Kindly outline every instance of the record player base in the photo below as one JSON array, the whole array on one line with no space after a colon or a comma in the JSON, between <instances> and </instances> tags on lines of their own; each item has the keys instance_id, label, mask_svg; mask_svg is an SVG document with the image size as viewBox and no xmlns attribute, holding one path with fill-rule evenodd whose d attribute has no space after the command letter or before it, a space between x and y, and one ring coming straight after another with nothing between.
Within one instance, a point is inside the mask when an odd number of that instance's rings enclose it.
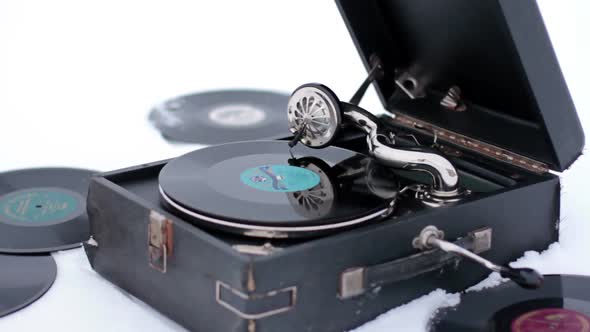
<instances>
[{"instance_id":1,"label":"record player base","mask_svg":"<svg viewBox=\"0 0 590 332\"><path fill-rule=\"evenodd\" d=\"M159 202L157 175L166 162L162 161L104 174L93 179L89 188L88 207L92 237L85 247L91 265L100 275L192 331L288 332L293 331L344 331L354 328L386 311L439 288L452 292L459 291L482 280L489 272L474 264L447 257L437 252L421 253L412 247L412 241L425 226L434 225L445 232L445 238L454 241L482 228L492 229L491 248L481 255L497 263L506 263L519 257L527 250L542 250L557 239L557 222L559 214L559 180L553 176L538 176L513 188L499 190L455 206L420 212L393 220L381 221L318 239L270 241L259 240L203 230L164 210Z\"/></svg>"}]
</instances>

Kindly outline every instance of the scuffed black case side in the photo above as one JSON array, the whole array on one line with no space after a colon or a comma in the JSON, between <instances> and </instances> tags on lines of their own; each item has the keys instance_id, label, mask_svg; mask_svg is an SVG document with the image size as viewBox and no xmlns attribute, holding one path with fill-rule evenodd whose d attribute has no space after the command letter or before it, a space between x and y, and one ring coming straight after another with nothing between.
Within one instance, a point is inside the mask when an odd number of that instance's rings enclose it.
<instances>
[{"instance_id":1,"label":"scuffed black case side","mask_svg":"<svg viewBox=\"0 0 590 332\"><path fill-rule=\"evenodd\" d=\"M223 280L238 289L245 288L247 272L248 261L216 239L160 209L157 202L148 202L111 182L104 177L96 177L91 180L89 191L87 208L91 222L91 233L98 246L84 245L91 267L106 279L128 292L192 331L246 331L246 323L217 304L215 298L215 280ZM148 229L149 215L152 210L159 211L173 222L173 254L168 260L168 271L164 274L150 267L148 257ZM128 174L124 171L114 176L119 179L125 178ZM149 165L139 172L152 170ZM137 175L132 167L131 174Z\"/></svg>"},{"instance_id":2,"label":"scuffed black case side","mask_svg":"<svg viewBox=\"0 0 590 332\"><path fill-rule=\"evenodd\" d=\"M463 262L454 267L436 271L401 282L385 285L354 298L340 299L338 295L339 277L348 268L378 264L409 256L418 252L410 246L412 240L426 225L435 225L445 231L447 239L454 240L482 227L493 227L492 250L483 255L502 264L520 257L525 250L542 250L557 239L556 223L559 215L559 183L557 177L543 177L522 186L484 195L478 199L455 206L419 213L393 221L389 220L310 241L284 244L282 250L268 256L252 256L240 254L230 246L243 240L204 231L164 211L159 205L157 191L157 174L165 162L160 162L114 172L94 178L90 186L88 205L92 235L98 246L85 245L92 268L110 281L192 331L241 331L245 332L344 331L358 326L395 307L439 288L455 292L472 285L490 273L470 262ZM289 311L253 321L244 320L215 301L215 281L221 281L244 294L261 294L290 287L297 287L296 305ZM149 214L153 209L174 221L174 250L165 275L148 265L147 225Z\"/></svg>"}]
</instances>

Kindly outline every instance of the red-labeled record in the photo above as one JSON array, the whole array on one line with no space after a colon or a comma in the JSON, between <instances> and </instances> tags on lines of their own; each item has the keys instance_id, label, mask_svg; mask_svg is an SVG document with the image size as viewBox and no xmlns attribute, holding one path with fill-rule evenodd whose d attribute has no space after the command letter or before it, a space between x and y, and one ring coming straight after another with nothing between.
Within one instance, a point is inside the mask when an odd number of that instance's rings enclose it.
<instances>
[{"instance_id":1,"label":"red-labeled record","mask_svg":"<svg viewBox=\"0 0 590 332\"><path fill-rule=\"evenodd\" d=\"M543 286L535 290L523 289L510 281L497 287L477 292L470 292L463 296L458 306L440 311L433 320L431 326L431 331L452 332L483 331L490 332L494 331L511 332L590 332L590 278L581 276L559 275L550 275L545 277Z\"/></svg>"}]
</instances>

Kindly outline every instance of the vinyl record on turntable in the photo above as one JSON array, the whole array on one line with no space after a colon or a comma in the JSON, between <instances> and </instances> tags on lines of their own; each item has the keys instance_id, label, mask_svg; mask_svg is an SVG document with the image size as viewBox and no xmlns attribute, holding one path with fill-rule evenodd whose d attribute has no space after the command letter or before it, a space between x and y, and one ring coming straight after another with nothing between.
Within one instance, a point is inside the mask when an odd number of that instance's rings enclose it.
<instances>
[{"instance_id":1,"label":"vinyl record on turntable","mask_svg":"<svg viewBox=\"0 0 590 332\"><path fill-rule=\"evenodd\" d=\"M10 255L6 255L0 254L0 287L0 317L4 316L19 310L34 302L47 292L52 285L56 278L57 272L57 267L53 258L49 255L36 255L32 256Z\"/></svg>"},{"instance_id":2,"label":"vinyl record on turntable","mask_svg":"<svg viewBox=\"0 0 590 332\"><path fill-rule=\"evenodd\" d=\"M284 237L313 236L359 224L366 221L378 219L389 211L390 197L383 197L372 192L367 182L367 167L371 158L346 149L331 147L319 150L299 145L290 150L287 141L254 141L218 145L194 151L171 161L162 169L159 176L160 192L163 203L173 212L177 213L200 225L246 235L265 237Z\"/></svg>"},{"instance_id":3,"label":"vinyl record on turntable","mask_svg":"<svg viewBox=\"0 0 590 332\"><path fill-rule=\"evenodd\" d=\"M455 332L480 331L493 332L497 331L508 332L590 332L590 278L581 276L555 275L550 275L545 277L543 286L536 290L523 289L512 282L508 282L499 286L478 292L468 293L461 298L461 302L457 307L445 309L438 313L432 322L431 331L442 332L451 331Z\"/></svg>"},{"instance_id":4,"label":"vinyl record on turntable","mask_svg":"<svg viewBox=\"0 0 590 332\"><path fill-rule=\"evenodd\" d=\"M278 139L287 137L291 135L288 129L287 114L286 109L289 96L285 94L258 90L222 90L191 94L169 100L155 107L151 112L149 117L151 121L164 137L170 140L179 142L203 144L207 145L250 140Z\"/></svg>"},{"instance_id":5,"label":"vinyl record on turntable","mask_svg":"<svg viewBox=\"0 0 590 332\"><path fill-rule=\"evenodd\" d=\"M80 169L56 168L37 168L0 173L0 253L34 253L49 252L77 247L84 241L89 238L89 224L86 212L86 198L90 177L96 172Z\"/></svg>"}]
</instances>

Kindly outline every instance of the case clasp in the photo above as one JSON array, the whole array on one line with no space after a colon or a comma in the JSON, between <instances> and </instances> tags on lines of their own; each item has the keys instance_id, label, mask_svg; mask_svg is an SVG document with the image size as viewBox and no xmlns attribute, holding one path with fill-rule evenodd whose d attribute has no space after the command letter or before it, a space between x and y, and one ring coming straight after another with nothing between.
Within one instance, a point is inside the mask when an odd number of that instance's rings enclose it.
<instances>
[{"instance_id":1,"label":"case clasp","mask_svg":"<svg viewBox=\"0 0 590 332\"><path fill-rule=\"evenodd\" d=\"M149 217L148 232L148 253L149 263L151 267L163 273L167 273L167 265L168 257L172 255L173 241L173 232L172 221L168 219L160 213L151 210Z\"/></svg>"},{"instance_id":2,"label":"case clasp","mask_svg":"<svg viewBox=\"0 0 590 332\"><path fill-rule=\"evenodd\" d=\"M273 291L263 294L246 294L220 281L216 281L216 302L237 315L241 318L249 320L255 320L275 315L289 311L296 305L297 295L297 286L289 287L279 290Z\"/></svg>"}]
</instances>

